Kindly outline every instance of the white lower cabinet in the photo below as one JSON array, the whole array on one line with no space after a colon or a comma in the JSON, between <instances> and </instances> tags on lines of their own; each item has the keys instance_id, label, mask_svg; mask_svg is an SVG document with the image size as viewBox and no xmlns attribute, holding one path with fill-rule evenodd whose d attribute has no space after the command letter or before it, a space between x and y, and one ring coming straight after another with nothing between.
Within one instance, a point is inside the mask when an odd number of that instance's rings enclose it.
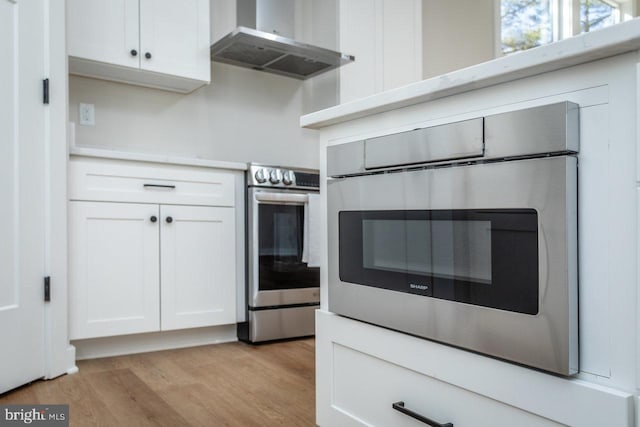
<instances>
[{"instance_id":1,"label":"white lower cabinet","mask_svg":"<svg viewBox=\"0 0 640 427\"><path fill-rule=\"evenodd\" d=\"M541 427L562 425L477 394L386 361L341 345L335 345L333 351L334 375L334 386L332 422L325 425L360 426L364 425L383 426L422 426L427 425L393 408L393 404L403 403L406 410L446 426L450 422L456 427L475 426L509 427L520 426Z\"/></svg>"},{"instance_id":2,"label":"white lower cabinet","mask_svg":"<svg viewBox=\"0 0 640 427\"><path fill-rule=\"evenodd\" d=\"M631 427L633 423L633 394L571 378L559 377L455 348L339 316L319 309L316 313L316 392L317 424L322 427L361 426L413 426L496 427L587 426L598 427L603 425ZM392 407L400 402L413 414L406 414ZM411 415L425 418L421 422Z\"/></svg>"},{"instance_id":3,"label":"white lower cabinet","mask_svg":"<svg viewBox=\"0 0 640 427\"><path fill-rule=\"evenodd\" d=\"M157 219L159 212L158 205L91 202L71 202L69 212L70 218L69 239L70 259L70 335L72 339L78 339L157 331L160 326L160 307L159 282L160 278L159 227Z\"/></svg>"},{"instance_id":4,"label":"white lower cabinet","mask_svg":"<svg viewBox=\"0 0 640 427\"><path fill-rule=\"evenodd\" d=\"M70 163L71 197L69 212L70 336L72 340L230 324L236 323L236 209L234 205L234 175L219 171L178 167L174 169L121 162L93 162L76 160ZM222 206L198 206L170 204L174 199L178 202L185 200L195 204L220 201ZM131 203L132 195L139 193L143 203ZM196 191L194 182L204 183Z\"/></svg>"},{"instance_id":5,"label":"white lower cabinet","mask_svg":"<svg viewBox=\"0 0 640 427\"><path fill-rule=\"evenodd\" d=\"M235 231L235 216L232 207L161 206L162 227L161 232L161 284L162 330L168 330L234 323L236 318L235 307L236 289L227 285L235 282L235 248L233 244Z\"/></svg>"}]
</instances>

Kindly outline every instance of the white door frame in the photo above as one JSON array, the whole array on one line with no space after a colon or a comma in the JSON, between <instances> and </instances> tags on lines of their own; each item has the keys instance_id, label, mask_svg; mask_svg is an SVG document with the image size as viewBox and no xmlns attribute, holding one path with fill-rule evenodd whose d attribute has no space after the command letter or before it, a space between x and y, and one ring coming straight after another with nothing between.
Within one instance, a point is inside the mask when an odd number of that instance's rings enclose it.
<instances>
[{"instance_id":1,"label":"white door frame","mask_svg":"<svg viewBox=\"0 0 640 427\"><path fill-rule=\"evenodd\" d=\"M67 176L68 149L67 138L68 106L68 82L65 23L66 19L66 0L45 0L45 7L48 12L49 49L45 48L47 57L48 76L50 83L50 103L45 114L48 130L48 168L49 186L47 190L47 225L46 271L51 278L51 301L45 305L45 379L51 379L66 373L73 373L77 371L75 364L75 347L70 345L68 336L67 267Z\"/></svg>"}]
</instances>

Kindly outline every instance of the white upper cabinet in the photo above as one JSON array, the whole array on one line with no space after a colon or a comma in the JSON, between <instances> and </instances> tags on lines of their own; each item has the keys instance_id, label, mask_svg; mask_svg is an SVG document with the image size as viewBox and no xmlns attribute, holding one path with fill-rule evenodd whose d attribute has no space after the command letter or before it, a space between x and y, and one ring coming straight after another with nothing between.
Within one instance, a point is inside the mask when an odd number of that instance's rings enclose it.
<instances>
[{"instance_id":1,"label":"white upper cabinet","mask_svg":"<svg viewBox=\"0 0 640 427\"><path fill-rule=\"evenodd\" d=\"M69 65L69 73L186 93L210 82L209 0L185 0L181 1L159 0L67 0L67 30Z\"/></svg>"},{"instance_id":2,"label":"white upper cabinet","mask_svg":"<svg viewBox=\"0 0 640 427\"><path fill-rule=\"evenodd\" d=\"M208 81L210 77L209 2L205 0L140 0L140 36L141 68L144 70L181 76L198 80Z\"/></svg>"},{"instance_id":3,"label":"white upper cabinet","mask_svg":"<svg viewBox=\"0 0 640 427\"><path fill-rule=\"evenodd\" d=\"M75 57L129 67L138 68L140 64L139 57L139 11L138 0L114 0L110 1L98 0L68 0L67 13L68 23L67 28L68 50L69 54Z\"/></svg>"}]
</instances>

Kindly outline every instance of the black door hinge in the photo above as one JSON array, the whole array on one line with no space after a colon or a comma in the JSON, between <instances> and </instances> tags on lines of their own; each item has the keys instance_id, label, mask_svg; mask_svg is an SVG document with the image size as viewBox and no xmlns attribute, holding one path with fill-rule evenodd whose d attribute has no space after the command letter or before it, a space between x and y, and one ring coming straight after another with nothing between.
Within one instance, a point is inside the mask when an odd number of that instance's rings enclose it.
<instances>
[{"instance_id":1,"label":"black door hinge","mask_svg":"<svg viewBox=\"0 0 640 427\"><path fill-rule=\"evenodd\" d=\"M49 104L49 79L47 78L43 80L43 104Z\"/></svg>"},{"instance_id":2,"label":"black door hinge","mask_svg":"<svg viewBox=\"0 0 640 427\"><path fill-rule=\"evenodd\" d=\"M46 302L50 302L51 297L50 292L50 277L48 276L44 278L44 301Z\"/></svg>"}]
</instances>

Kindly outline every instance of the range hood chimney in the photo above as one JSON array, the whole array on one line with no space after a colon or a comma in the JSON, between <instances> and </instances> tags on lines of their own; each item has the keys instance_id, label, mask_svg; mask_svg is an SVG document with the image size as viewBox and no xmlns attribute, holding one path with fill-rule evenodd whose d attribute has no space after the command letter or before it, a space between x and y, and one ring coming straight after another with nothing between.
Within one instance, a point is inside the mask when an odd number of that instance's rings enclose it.
<instances>
[{"instance_id":1,"label":"range hood chimney","mask_svg":"<svg viewBox=\"0 0 640 427\"><path fill-rule=\"evenodd\" d=\"M355 57L293 40L295 8L295 0L236 0L237 23L238 27L211 46L211 60L300 79L307 79L354 61Z\"/></svg>"}]
</instances>

